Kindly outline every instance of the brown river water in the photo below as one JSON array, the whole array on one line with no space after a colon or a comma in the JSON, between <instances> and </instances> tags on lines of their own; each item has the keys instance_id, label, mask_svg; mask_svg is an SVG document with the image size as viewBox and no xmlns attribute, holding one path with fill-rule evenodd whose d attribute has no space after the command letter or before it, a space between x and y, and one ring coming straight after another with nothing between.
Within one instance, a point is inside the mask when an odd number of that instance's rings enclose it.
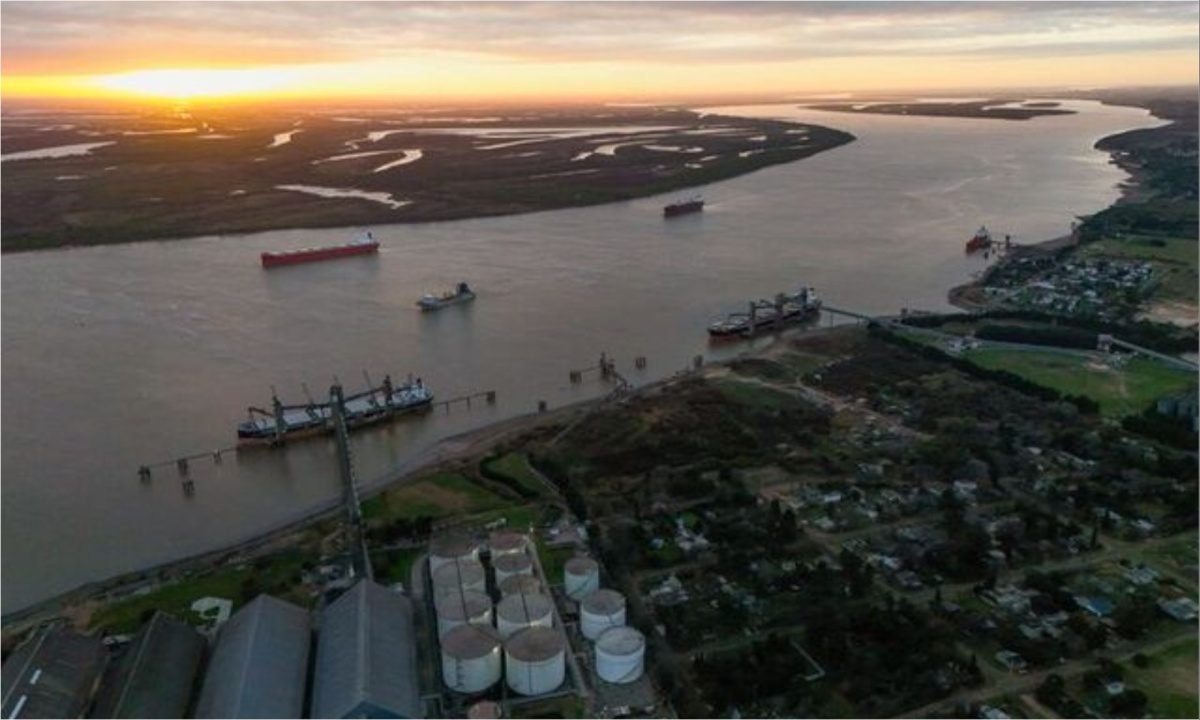
<instances>
[{"instance_id":1,"label":"brown river water","mask_svg":"<svg viewBox=\"0 0 1200 720\"><path fill-rule=\"evenodd\" d=\"M1020 122L837 114L778 106L726 108L720 112L790 119L850 130L859 140L815 157L699 188L708 203L703 213L663 221L660 208L674 196L512 217L371 228L384 247L377 255L263 271L259 252L343 242L361 229L293 230L3 256L2 269L2 483L3 611L11 612L79 584L232 544L281 525L341 496L333 443L325 439L190 463L195 496L185 497L174 467L159 467L150 483L138 482L138 466L232 445L247 405L267 405L273 385L286 402L302 402L304 383L321 400L336 376L350 391L390 373L419 375L440 399L487 389L498 391L494 407L479 403L356 433L353 440L359 477L369 482L442 438L534 410L539 399L555 407L603 393L594 379L572 386L568 370L593 364L604 350L636 384L673 374L698 353L716 361L745 347L710 347L704 326L721 314L742 309L746 300L813 284L829 305L874 313L947 309L946 291L985 267L982 259L964 257L963 244L981 224L1023 242L1065 235L1073 219L1111 204L1125 176L1091 145L1106 134L1160 124L1143 110L1072 101L1081 114ZM476 302L422 315L413 304L424 292L441 292L464 279L479 293ZM649 361L644 372L632 368L639 354Z\"/></svg>"}]
</instances>

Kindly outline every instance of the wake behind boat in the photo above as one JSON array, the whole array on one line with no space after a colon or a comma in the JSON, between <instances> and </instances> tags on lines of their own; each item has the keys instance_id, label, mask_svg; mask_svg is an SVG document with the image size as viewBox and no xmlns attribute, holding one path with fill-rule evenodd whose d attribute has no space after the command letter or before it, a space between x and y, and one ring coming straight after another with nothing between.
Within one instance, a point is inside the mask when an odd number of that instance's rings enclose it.
<instances>
[{"instance_id":1,"label":"wake behind boat","mask_svg":"<svg viewBox=\"0 0 1200 720\"><path fill-rule=\"evenodd\" d=\"M293 251L265 252L261 253L261 263L264 268L270 268L285 265L328 260L357 255L377 253L380 244L372 238L371 232L367 233L343 245L314 248L307 248Z\"/></svg>"}]
</instances>

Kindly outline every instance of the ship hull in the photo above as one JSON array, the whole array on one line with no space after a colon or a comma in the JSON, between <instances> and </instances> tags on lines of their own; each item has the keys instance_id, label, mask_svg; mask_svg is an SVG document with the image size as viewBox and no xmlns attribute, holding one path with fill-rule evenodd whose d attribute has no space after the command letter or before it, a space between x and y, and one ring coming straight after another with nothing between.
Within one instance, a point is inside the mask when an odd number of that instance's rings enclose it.
<instances>
[{"instance_id":1,"label":"ship hull","mask_svg":"<svg viewBox=\"0 0 1200 720\"><path fill-rule=\"evenodd\" d=\"M290 252L265 252L261 254L261 263L264 268L269 268L311 262L317 262L360 255L377 253L379 245L376 241L367 243L357 243L331 247L306 249Z\"/></svg>"},{"instance_id":2,"label":"ship hull","mask_svg":"<svg viewBox=\"0 0 1200 720\"><path fill-rule=\"evenodd\" d=\"M777 324L783 325L816 318L820 311L818 307L802 310L798 310L786 313L780 318L773 317L757 318L754 324L754 332L772 328ZM733 339L745 337L751 333L749 322L723 324L719 326L710 326L707 331L712 339Z\"/></svg>"},{"instance_id":3,"label":"ship hull","mask_svg":"<svg viewBox=\"0 0 1200 720\"><path fill-rule=\"evenodd\" d=\"M306 438L332 433L335 427L333 407L329 402L302 406L280 406L279 417L252 408L252 420L241 424L237 427L238 445L274 444L281 441ZM342 412L347 428L351 430L390 421L400 416L427 411L432 406L433 394L422 386L405 386L393 391L390 405L382 388L374 388L345 399L342 405ZM257 419L253 417L255 411L261 416Z\"/></svg>"},{"instance_id":4,"label":"ship hull","mask_svg":"<svg viewBox=\"0 0 1200 720\"><path fill-rule=\"evenodd\" d=\"M696 202L691 202L665 206L663 210L664 217L674 217L691 213L700 212L704 206L704 201L698 201Z\"/></svg>"}]
</instances>

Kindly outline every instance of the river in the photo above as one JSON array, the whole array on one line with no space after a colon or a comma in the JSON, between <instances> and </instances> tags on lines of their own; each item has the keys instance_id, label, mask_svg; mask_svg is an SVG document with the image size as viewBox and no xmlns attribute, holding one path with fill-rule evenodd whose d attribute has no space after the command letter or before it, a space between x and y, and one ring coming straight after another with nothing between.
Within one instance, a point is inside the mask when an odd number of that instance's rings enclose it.
<instances>
[{"instance_id":1,"label":"river","mask_svg":"<svg viewBox=\"0 0 1200 720\"><path fill-rule=\"evenodd\" d=\"M982 259L964 257L963 245L980 224L1024 242L1065 235L1073 218L1108 206L1125 176L1091 145L1106 134L1159 124L1143 110L1071 101L1080 114L1020 122L840 114L778 106L724 108L720 112L812 122L851 131L859 140L808 159L705 186L705 212L663 221L664 197L512 217L371 228L384 245L380 255L263 271L258 253L348 240L361 230L295 230L8 255L2 262L2 475L3 609L7 613L86 582L228 545L294 518L340 494L333 444L318 440L191 463L196 493L185 497L174 467L158 468L149 484L138 482L138 466L231 445L247 405L267 405L273 385L286 402L324 396L336 375L350 391L383 376L416 373L441 399L484 389L498 391L494 407L478 403L354 435L358 475L370 480L443 437L534 410L540 399L554 407L601 393L594 379L573 387L568 370L593 364L604 350L636 384L670 375L698 354L720 360L739 348L710 348L704 328L716 315L742 309L746 300L812 283L828 304L874 313L947 309L946 290L983 268ZM438 292L466 279L480 295L474 303L423 315L412 304L425 292ZM634 372L633 357L646 356L648 369Z\"/></svg>"}]
</instances>

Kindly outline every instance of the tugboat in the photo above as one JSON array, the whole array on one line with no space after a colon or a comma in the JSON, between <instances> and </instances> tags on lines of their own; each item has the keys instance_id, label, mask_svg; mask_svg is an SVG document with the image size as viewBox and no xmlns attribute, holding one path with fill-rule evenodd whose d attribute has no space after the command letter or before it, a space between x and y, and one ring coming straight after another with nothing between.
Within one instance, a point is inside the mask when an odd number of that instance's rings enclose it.
<instances>
[{"instance_id":1,"label":"tugboat","mask_svg":"<svg viewBox=\"0 0 1200 720\"><path fill-rule=\"evenodd\" d=\"M694 196L691 200L683 201L670 204L664 207L663 211L664 217L674 217L680 215L701 211L705 205L704 200L698 196Z\"/></svg>"},{"instance_id":2,"label":"tugboat","mask_svg":"<svg viewBox=\"0 0 1200 720\"><path fill-rule=\"evenodd\" d=\"M473 301L477 295L469 287L466 282L460 282L453 291L447 292L439 296L428 294L424 296L416 303L422 311L431 311L440 309L450 305Z\"/></svg>"},{"instance_id":3,"label":"tugboat","mask_svg":"<svg viewBox=\"0 0 1200 720\"><path fill-rule=\"evenodd\" d=\"M988 249L992 246L992 238L990 233L985 226L981 226L974 236L966 243L966 252L970 253Z\"/></svg>"},{"instance_id":4,"label":"tugboat","mask_svg":"<svg viewBox=\"0 0 1200 720\"><path fill-rule=\"evenodd\" d=\"M779 324L796 322L813 318L819 313L822 303L813 287L802 287L799 293L792 295L780 293L772 300L759 300L751 303L751 313L734 313L709 325L708 332L712 338L724 338L748 336L759 330Z\"/></svg>"}]
</instances>

